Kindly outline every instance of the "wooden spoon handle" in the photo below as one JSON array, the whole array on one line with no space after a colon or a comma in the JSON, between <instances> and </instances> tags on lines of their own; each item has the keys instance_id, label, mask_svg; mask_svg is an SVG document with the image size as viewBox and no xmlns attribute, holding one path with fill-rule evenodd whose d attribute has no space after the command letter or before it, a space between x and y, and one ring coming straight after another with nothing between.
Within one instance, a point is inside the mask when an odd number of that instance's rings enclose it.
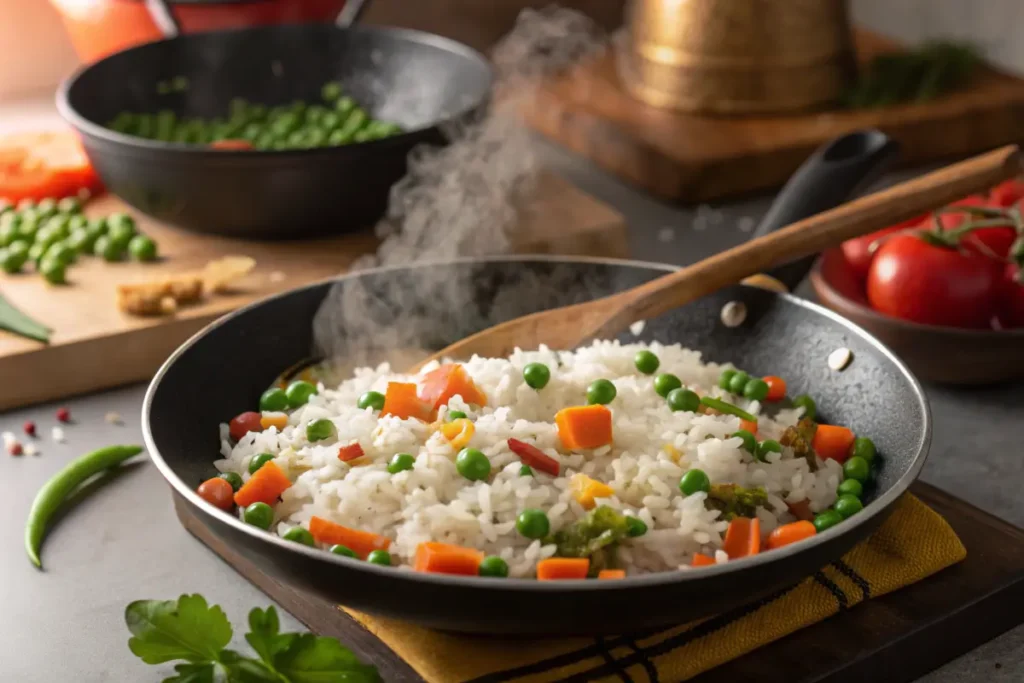
<instances>
[{"instance_id":1,"label":"wooden spoon handle","mask_svg":"<svg viewBox=\"0 0 1024 683\"><path fill-rule=\"evenodd\" d=\"M775 265L813 254L852 238L875 231L945 205L974 193L988 189L1002 181L1020 174L1022 170L1020 153L1016 146L1007 146L849 202L762 237L749 241L638 287L622 295L628 302L615 316L615 325L655 317Z\"/></svg>"}]
</instances>

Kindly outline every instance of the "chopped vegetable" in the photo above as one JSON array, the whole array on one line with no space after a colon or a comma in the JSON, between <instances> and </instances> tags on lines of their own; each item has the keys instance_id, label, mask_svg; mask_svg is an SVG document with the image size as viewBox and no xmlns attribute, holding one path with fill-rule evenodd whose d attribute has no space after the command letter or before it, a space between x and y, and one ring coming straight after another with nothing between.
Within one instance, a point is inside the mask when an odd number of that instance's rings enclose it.
<instances>
[{"instance_id":1,"label":"chopped vegetable","mask_svg":"<svg viewBox=\"0 0 1024 683\"><path fill-rule=\"evenodd\" d=\"M569 489L574 499L583 508L589 510L595 507L597 498L609 498L614 495L614 491L611 487L584 474L580 473L576 473L570 478Z\"/></svg>"},{"instance_id":2,"label":"chopped vegetable","mask_svg":"<svg viewBox=\"0 0 1024 683\"><path fill-rule=\"evenodd\" d=\"M306 429L306 437L311 442L321 441L333 438L337 435L337 429L334 424L330 419L323 418L314 420L307 424Z\"/></svg>"},{"instance_id":3,"label":"chopped vegetable","mask_svg":"<svg viewBox=\"0 0 1024 683\"><path fill-rule=\"evenodd\" d=\"M721 413L737 416L742 420L756 423L757 419L755 416L726 401L708 396L703 396L700 400L702 405L720 412Z\"/></svg>"},{"instance_id":4,"label":"chopped vegetable","mask_svg":"<svg viewBox=\"0 0 1024 683\"><path fill-rule=\"evenodd\" d=\"M863 509L863 504L859 498L853 495L848 494L844 494L839 496L833 506L834 510L844 519L848 518L859 512Z\"/></svg>"},{"instance_id":5,"label":"chopped vegetable","mask_svg":"<svg viewBox=\"0 0 1024 683\"><path fill-rule=\"evenodd\" d=\"M760 521L755 517L751 518L739 516L731 520L723 542L723 549L731 560L737 559L758 554L760 550Z\"/></svg>"},{"instance_id":6,"label":"chopped vegetable","mask_svg":"<svg viewBox=\"0 0 1024 683\"><path fill-rule=\"evenodd\" d=\"M810 521L814 519L814 514L811 510L809 501L805 499L794 503L787 502L786 504L789 511L792 514L799 520Z\"/></svg>"},{"instance_id":7,"label":"chopped vegetable","mask_svg":"<svg viewBox=\"0 0 1024 683\"><path fill-rule=\"evenodd\" d=\"M222 510L229 511L233 509L234 505L233 497L234 491L230 483L219 477L215 477L205 481L198 487L197 492L200 497L205 501Z\"/></svg>"},{"instance_id":8,"label":"chopped vegetable","mask_svg":"<svg viewBox=\"0 0 1024 683\"><path fill-rule=\"evenodd\" d=\"M311 533L302 527L297 526L288 530L283 537L286 540L294 542L311 547L315 547L315 541Z\"/></svg>"},{"instance_id":9,"label":"chopped vegetable","mask_svg":"<svg viewBox=\"0 0 1024 683\"><path fill-rule=\"evenodd\" d=\"M390 553L385 550L374 550L368 554L366 561L369 563L384 566L392 566L392 561Z\"/></svg>"},{"instance_id":10,"label":"chopped vegetable","mask_svg":"<svg viewBox=\"0 0 1024 683\"><path fill-rule=\"evenodd\" d=\"M524 367L523 374L524 380L528 386L534 389L539 390L543 389L548 383L550 379L550 371L548 367L541 363L529 363Z\"/></svg>"},{"instance_id":11,"label":"chopped vegetable","mask_svg":"<svg viewBox=\"0 0 1024 683\"><path fill-rule=\"evenodd\" d=\"M795 427L787 427L780 439L781 445L792 448L796 457L804 458L812 473L818 470L817 457L811 445L813 441L818 425L811 419L804 416Z\"/></svg>"},{"instance_id":12,"label":"chopped vegetable","mask_svg":"<svg viewBox=\"0 0 1024 683\"><path fill-rule=\"evenodd\" d=\"M521 476L534 476L532 468L528 465L523 464L520 468L518 475Z\"/></svg>"},{"instance_id":13,"label":"chopped vegetable","mask_svg":"<svg viewBox=\"0 0 1024 683\"><path fill-rule=\"evenodd\" d=\"M768 387L768 392L764 399L769 402L777 402L783 400L786 395L787 385L783 378L776 376L767 376L763 378Z\"/></svg>"},{"instance_id":14,"label":"chopped vegetable","mask_svg":"<svg viewBox=\"0 0 1024 683\"><path fill-rule=\"evenodd\" d=\"M47 530L47 526L54 514L72 492L88 479L105 470L119 465L126 460L142 452L141 446L110 446L91 452L76 459L69 463L48 480L38 492L32 504L27 518L25 530L25 548L30 560L36 567L41 568L40 549Z\"/></svg>"},{"instance_id":15,"label":"chopped vegetable","mask_svg":"<svg viewBox=\"0 0 1024 683\"><path fill-rule=\"evenodd\" d=\"M743 390L743 396L750 400L762 401L766 399L769 393L769 385L763 379L751 378L746 384Z\"/></svg>"},{"instance_id":16,"label":"chopped vegetable","mask_svg":"<svg viewBox=\"0 0 1024 683\"><path fill-rule=\"evenodd\" d=\"M609 580L622 579L626 578L626 574L625 570L619 569L605 569L598 572L597 578L603 580Z\"/></svg>"},{"instance_id":17,"label":"chopped vegetable","mask_svg":"<svg viewBox=\"0 0 1024 683\"><path fill-rule=\"evenodd\" d=\"M229 423L229 434L232 439L237 442L250 432L257 432L262 431L261 419L262 415L258 412L248 411L240 414L234 418Z\"/></svg>"},{"instance_id":18,"label":"chopped vegetable","mask_svg":"<svg viewBox=\"0 0 1024 683\"><path fill-rule=\"evenodd\" d=\"M457 471L465 478L474 481L480 481L485 480L490 476L491 470L491 465L489 460L486 455L477 449L471 448L464 448L457 454L455 463Z\"/></svg>"},{"instance_id":19,"label":"chopped vegetable","mask_svg":"<svg viewBox=\"0 0 1024 683\"><path fill-rule=\"evenodd\" d=\"M643 374L650 375L657 371L660 364L659 358L652 352L648 350L641 350L636 353L634 357L634 363L637 370Z\"/></svg>"},{"instance_id":20,"label":"chopped vegetable","mask_svg":"<svg viewBox=\"0 0 1024 683\"><path fill-rule=\"evenodd\" d=\"M82 189L97 193L101 188L98 176L92 168L77 136L72 130L64 131L30 132L9 135L0 140L0 196L12 201L41 200L51 197L63 197L76 194Z\"/></svg>"},{"instance_id":21,"label":"chopped vegetable","mask_svg":"<svg viewBox=\"0 0 1024 683\"><path fill-rule=\"evenodd\" d=\"M681 478L678 486L682 494L686 496L692 495L701 492L711 492L711 483L706 473L699 469L691 469L684 474Z\"/></svg>"},{"instance_id":22,"label":"chopped vegetable","mask_svg":"<svg viewBox=\"0 0 1024 683\"><path fill-rule=\"evenodd\" d=\"M441 425L440 431L447 440L453 449L460 450L469 444L475 432L475 427L472 421L467 418L463 417Z\"/></svg>"},{"instance_id":23,"label":"chopped vegetable","mask_svg":"<svg viewBox=\"0 0 1024 683\"><path fill-rule=\"evenodd\" d=\"M235 472L226 472L217 476L225 481L231 486L232 492L237 492L238 490L244 483L240 475Z\"/></svg>"},{"instance_id":24,"label":"chopped vegetable","mask_svg":"<svg viewBox=\"0 0 1024 683\"><path fill-rule=\"evenodd\" d=\"M686 388L679 388L671 391L666 398L670 409L675 412L678 411L695 412L700 406L700 396L691 390Z\"/></svg>"},{"instance_id":25,"label":"chopped vegetable","mask_svg":"<svg viewBox=\"0 0 1024 683\"><path fill-rule=\"evenodd\" d=\"M349 462L365 456L364 450L358 442L354 442L340 447L338 453L338 459L343 462Z\"/></svg>"},{"instance_id":26,"label":"chopped vegetable","mask_svg":"<svg viewBox=\"0 0 1024 683\"><path fill-rule=\"evenodd\" d=\"M417 546L414 564L414 570L422 572L474 576L479 574L480 565L484 559L484 553L480 551L450 544L435 542L424 542Z\"/></svg>"},{"instance_id":27,"label":"chopped vegetable","mask_svg":"<svg viewBox=\"0 0 1024 683\"><path fill-rule=\"evenodd\" d=\"M723 511L722 519L729 520L739 517L755 517L757 508L766 506L768 501L765 489L760 487L750 488L745 488L735 484L712 484L707 499L705 503L707 507Z\"/></svg>"},{"instance_id":28,"label":"chopped vegetable","mask_svg":"<svg viewBox=\"0 0 1024 683\"><path fill-rule=\"evenodd\" d=\"M398 472L412 470L415 464L415 457L408 453L399 453L394 455L387 466L387 471L392 474L397 474Z\"/></svg>"},{"instance_id":29,"label":"chopped vegetable","mask_svg":"<svg viewBox=\"0 0 1024 683\"><path fill-rule=\"evenodd\" d=\"M541 539L548 535L550 528L550 523L547 516L542 510L534 509L525 509L517 516L516 523L516 529L523 536L530 539Z\"/></svg>"},{"instance_id":30,"label":"chopped vegetable","mask_svg":"<svg viewBox=\"0 0 1024 683\"><path fill-rule=\"evenodd\" d=\"M658 374L653 383L656 394L666 399L670 392L681 387L682 383L678 377L669 373Z\"/></svg>"},{"instance_id":31,"label":"chopped vegetable","mask_svg":"<svg viewBox=\"0 0 1024 683\"><path fill-rule=\"evenodd\" d=\"M457 395L461 396L465 403L482 406L487 406L486 395L477 387L461 364L446 364L427 374L422 380L419 391L419 396L421 400L436 409L448 403L450 399Z\"/></svg>"},{"instance_id":32,"label":"chopped vegetable","mask_svg":"<svg viewBox=\"0 0 1024 683\"><path fill-rule=\"evenodd\" d=\"M503 558L493 555L483 558L480 564L478 571L480 576L486 576L502 578L507 577L509 572L509 568L507 563Z\"/></svg>"},{"instance_id":33,"label":"chopped vegetable","mask_svg":"<svg viewBox=\"0 0 1024 683\"><path fill-rule=\"evenodd\" d=\"M636 517L630 516L626 516L627 534L630 537L638 537L644 535L648 530L646 523L642 520Z\"/></svg>"},{"instance_id":34,"label":"chopped vegetable","mask_svg":"<svg viewBox=\"0 0 1024 683\"><path fill-rule=\"evenodd\" d=\"M278 412L283 411L290 407L286 392L282 389L278 387L267 389L260 397L259 406L260 411L267 412Z\"/></svg>"},{"instance_id":35,"label":"chopped vegetable","mask_svg":"<svg viewBox=\"0 0 1024 683\"><path fill-rule=\"evenodd\" d=\"M369 408L375 411L379 411L383 409L385 404L385 396L379 392L373 391L368 391L361 395L357 402L357 408L364 410Z\"/></svg>"},{"instance_id":36,"label":"chopped vegetable","mask_svg":"<svg viewBox=\"0 0 1024 683\"><path fill-rule=\"evenodd\" d=\"M355 552L346 546L339 544L335 544L330 547L329 550L332 554L340 555L357 559L359 559Z\"/></svg>"},{"instance_id":37,"label":"chopped vegetable","mask_svg":"<svg viewBox=\"0 0 1024 683\"><path fill-rule=\"evenodd\" d=\"M289 408L297 408L306 404L310 397L318 393L317 387L311 383L301 380L290 383L285 391Z\"/></svg>"},{"instance_id":38,"label":"chopped vegetable","mask_svg":"<svg viewBox=\"0 0 1024 683\"><path fill-rule=\"evenodd\" d=\"M588 388L586 394L588 405L606 405L612 402L616 396L617 392L615 385L611 381L604 379L598 379L591 383Z\"/></svg>"},{"instance_id":39,"label":"chopped vegetable","mask_svg":"<svg viewBox=\"0 0 1024 683\"><path fill-rule=\"evenodd\" d=\"M453 410L447 413L446 416L449 421L453 421L459 419L463 419L467 418L466 412Z\"/></svg>"},{"instance_id":40,"label":"chopped vegetable","mask_svg":"<svg viewBox=\"0 0 1024 683\"><path fill-rule=\"evenodd\" d=\"M823 459L832 459L842 464L849 458L855 439L854 433L846 427L833 425L818 425L812 441L813 450Z\"/></svg>"},{"instance_id":41,"label":"chopped vegetable","mask_svg":"<svg viewBox=\"0 0 1024 683\"><path fill-rule=\"evenodd\" d=\"M612 443L612 420L611 411L604 405L590 405L564 408L556 413L555 419L560 439L564 447L570 450L593 449Z\"/></svg>"},{"instance_id":42,"label":"chopped vegetable","mask_svg":"<svg viewBox=\"0 0 1024 683\"><path fill-rule=\"evenodd\" d=\"M690 566L696 567L711 566L717 564L714 558L701 553L696 553L693 558Z\"/></svg>"},{"instance_id":43,"label":"chopped vegetable","mask_svg":"<svg viewBox=\"0 0 1024 683\"><path fill-rule=\"evenodd\" d=\"M363 560L372 552L376 550L387 550L392 542L389 538L369 532L349 528L317 516L310 518L309 531L318 543L334 545L342 545L350 549Z\"/></svg>"},{"instance_id":44,"label":"chopped vegetable","mask_svg":"<svg viewBox=\"0 0 1024 683\"><path fill-rule=\"evenodd\" d=\"M739 437L743 442L743 449L745 450L753 455L756 453L757 441L754 433L746 429L741 429L731 435L734 438Z\"/></svg>"},{"instance_id":45,"label":"chopped vegetable","mask_svg":"<svg viewBox=\"0 0 1024 683\"><path fill-rule=\"evenodd\" d=\"M509 449L514 453L527 465L538 470L554 476L558 476L560 472L560 466L557 461L544 453L540 449L536 447L516 439L510 438L507 442Z\"/></svg>"},{"instance_id":46,"label":"chopped vegetable","mask_svg":"<svg viewBox=\"0 0 1024 683\"><path fill-rule=\"evenodd\" d=\"M392 415L404 419L414 418L423 421L429 421L433 419L431 406L420 398L417 394L416 384L389 382L385 394L385 401L381 412L381 416Z\"/></svg>"},{"instance_id":47,"label":"chopped vegetable","mask_svg":"<svg viewBox=\"0 0 1024 683\"><path fill-rule=\"evenodd\" d=\"M814 420L816 417L816 403L809 395L800 395L793 399L793 403L794 407L801 407L804 409L804 413L803 417L810 420Z\"/></svg>"},{"instance_id":48,"label":"chopped vegetable","mask_svg":"<svg viewBox=\"0 0 1024 683\"><path fill-rule=\"evenodd\" d=\"M766 440L759 443L756 450L755 457L758 461L765 462L769 462L767 457L769 453L781 453L782 447L777 441L771 440Z\"/></svg>"},{"instance_id":49,"label":"chopped vegetable","mask_svg":"<svg viewBox=\"0 0 1024 683\"><path fill-rule=\"evenodd\" d=\"M565 558L558 557L541 560L537 565L537 580L587 579L591 560L584 558Z\"/></svg>"},{"instance_id":50,"label":"chopped vegetable","mask_svg":"<svg viewBox=\"0 0 1024 683\"><path fill-rule=\"evenodd\" d=\"M815 526L809 521L800 521L782 525L773 530L769 535L767 540L766 547L769 550L780 548L790 544L804 540L813 536L817 533Z\"/></svg>"},{"instance_id":51,"label":"chopped vegetable","mask_svg":"<svg viewBox=\"0 0 1024 683\"><path fill-rule=\"evenodd\" d=\"M545 544L554 543L557 549L555 554L560 557L588 558L590 562L590 570L595 574L602 569L611 568L616 564L618 543L630 535L630 526L626 516L608 506L603 505L596 508L574 523L558 531L550 537L543 540Z\"/></svg>"},{"instance_id":52,"label":"chopped vegetable","mask_svg":"<svg viewBox=\"0 0 1024 683\"><path fill-rule=\"evenodd\" d=\"M756 420L753 421L741 419L740 424L741 431L745 431L756 437L758 430L758 424Z\"/></svg>"},{"instance_id":53,"label":"chopped vegetable","mask_svg":"<svg viewBox=\"0 0 1024 683\"><path fill-rule=\"evenodd\" d=\"M265 430L273 427L280 431L284 429L288 423L288 416L284 413L266 413L261 416L260 424L262 429Z\"/></svg>"},{"instance_id":54,"label":"chopped vegetable","mask_svg":"<svg viewBox=\"0 0 1024 683\"><path fill-rule=\"evenodd\" d=\"M236 504L241 507L246 507L255 502L262 502L272 506L284 491L291 486L291 482L282 470L272 461L265 464L251 476L249 480L235 493L234 499Z\"/></svg>"},{"instance_id":55,"label":"chopped vegetable","mask_svg":"<svg viewBox=\"0 0 1024 683\"><path fill-rule=\"evenodd\" d=\"M273 461L275 456L271 453L260 453L252 457L248 465L248 470L250 474L253 474L269 462Z\"/></svg>"}]
</instances>

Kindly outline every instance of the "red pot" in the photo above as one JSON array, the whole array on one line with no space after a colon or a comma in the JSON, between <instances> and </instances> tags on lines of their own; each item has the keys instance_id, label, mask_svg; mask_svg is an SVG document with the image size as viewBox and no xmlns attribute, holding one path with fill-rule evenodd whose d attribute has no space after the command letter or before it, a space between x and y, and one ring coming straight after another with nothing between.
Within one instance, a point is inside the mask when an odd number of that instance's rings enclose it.
<instances>
[{"instance_id":1,"label":"red pot","mask_svg":"<svg viewBox=\"0 0 1024 683\"><path fill-rule=\"evenodd\" d=\"M88 63L135 45L160 39L165 37L152 18L144 0L50 0L61 15L74 47L80 58ZM288 23L333 22L344 5L346 0L168 0L183 33Z\"/></svg>"}]
</instances>

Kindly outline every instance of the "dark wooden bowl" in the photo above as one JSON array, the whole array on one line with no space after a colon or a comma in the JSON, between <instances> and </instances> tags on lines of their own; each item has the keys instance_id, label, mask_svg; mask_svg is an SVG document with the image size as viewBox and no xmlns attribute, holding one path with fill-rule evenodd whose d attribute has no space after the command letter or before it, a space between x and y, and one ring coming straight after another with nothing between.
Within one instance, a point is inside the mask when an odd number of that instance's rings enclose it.
<instances>
[{"instance_id":1,"label":"dark wooden bowl","mask_svg":"<svg viewBox=\"0 0 1024 683\"><path fill-rule=\"evenodd\" d=\"M884 315L870 308L862 287L837 249L826 251L815 265L810 275L811 283L818 299L825 306L864 328L884 343L911 368L920 379L932 382L957 385L981 385L1024 378L1024 330L974 330L918 324Z\"/></svg>"}]
</instances>

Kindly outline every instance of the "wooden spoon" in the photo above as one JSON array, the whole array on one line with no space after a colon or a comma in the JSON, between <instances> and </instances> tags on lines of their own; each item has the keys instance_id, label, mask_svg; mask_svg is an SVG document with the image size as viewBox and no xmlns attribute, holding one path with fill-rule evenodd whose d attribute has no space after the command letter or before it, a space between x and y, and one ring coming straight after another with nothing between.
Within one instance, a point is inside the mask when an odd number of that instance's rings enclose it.
<instances>
[{"instance_id":1,"label":"wooden spoon","mask_svg":"<svg viewBox=\"0 0 1024 683\"><path fill-rule=\"evenodd\" d=\"M532 349L544 344L551 348L569 350L597 338L613 338L633 323L658 316L775 265L811 255L849 239L881 229L991 187L1022 172L1021 161L1017 146L1007 146L852 201L719 253L699 262L620 293L588 302L540 312L510 320L475 334L449 346L421 362L415 370L432 360L445 358L466 359L475 354L484 357L505 357L516 348Z\"/></svg>"}]
</instances>

